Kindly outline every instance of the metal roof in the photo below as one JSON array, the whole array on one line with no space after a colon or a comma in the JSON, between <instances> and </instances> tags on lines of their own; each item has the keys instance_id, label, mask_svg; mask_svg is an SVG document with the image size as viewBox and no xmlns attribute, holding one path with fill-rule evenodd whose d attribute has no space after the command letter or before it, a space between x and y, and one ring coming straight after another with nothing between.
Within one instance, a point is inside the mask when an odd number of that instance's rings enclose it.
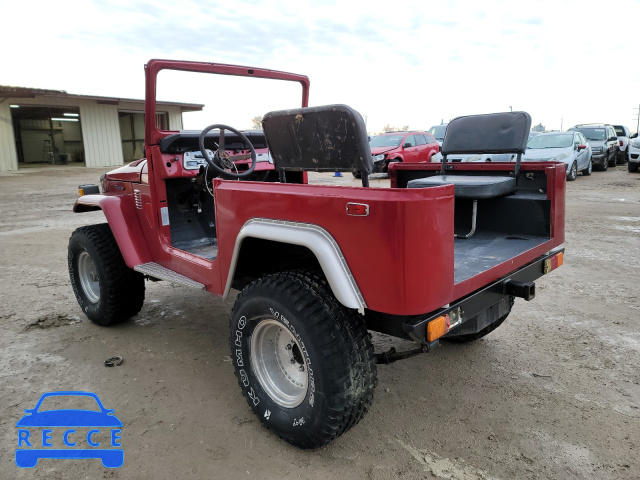
<instances>
[{"instance_id":1,"label":"metal roof","mask_svg":"<svg viewBox=\"0 0 640 480\"><path fill-rule=\"evenodd\" d=\"M89 95L82 95L70 94L62 90L52 90L33 88L0 85L0 98L9 98L13 99L26 98L48 97L59 98L66 98L82 100L95 100L97 104L118 105L121 103L138 103L144 105L144 100L124 98L109 97ZM158 101L157 105L174 106L179 106L183 112L190 111L201 111L205 104L198 104L175 102L170 102Z\"/></svg>"}]
</instances>

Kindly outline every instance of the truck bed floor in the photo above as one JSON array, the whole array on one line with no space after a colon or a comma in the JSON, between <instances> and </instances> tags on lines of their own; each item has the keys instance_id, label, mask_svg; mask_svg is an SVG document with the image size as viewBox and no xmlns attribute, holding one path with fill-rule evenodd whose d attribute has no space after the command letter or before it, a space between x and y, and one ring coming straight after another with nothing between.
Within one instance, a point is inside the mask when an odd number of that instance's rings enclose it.
<instances>
[{"instance_id":1,"label":"truck bed floor","mask_svg":"<svg viewBox=\"0 0 640 480\"><path fill-rule=\"evenodd\" d=\"M454 283L459 283L502 263L549 240L545 237L525 235L513 235L491 232L476 232L473 236L467 239L454 239Z\"/></svg>"}]
</instances>

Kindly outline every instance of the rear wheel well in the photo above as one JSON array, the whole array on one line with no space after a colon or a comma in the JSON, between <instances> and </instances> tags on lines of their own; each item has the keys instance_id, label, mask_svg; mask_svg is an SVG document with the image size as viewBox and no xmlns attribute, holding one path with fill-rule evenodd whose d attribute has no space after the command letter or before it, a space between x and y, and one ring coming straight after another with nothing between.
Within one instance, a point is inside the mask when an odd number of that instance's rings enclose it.
<instances>
[{"instance_id":1,"label":"rear wheel well","mask_svg":"<svg viewBox=\"0 0 640 480\"><path fill-rule=\"evenodd\" d=\"M303 270L322 274L322 269L314 253L308 247L257 238L246 238L242 243L239 253L237 263L231 285L235 289L240 290L253 281L266 275L292 270Z\"/></svg>"}]
</instances>

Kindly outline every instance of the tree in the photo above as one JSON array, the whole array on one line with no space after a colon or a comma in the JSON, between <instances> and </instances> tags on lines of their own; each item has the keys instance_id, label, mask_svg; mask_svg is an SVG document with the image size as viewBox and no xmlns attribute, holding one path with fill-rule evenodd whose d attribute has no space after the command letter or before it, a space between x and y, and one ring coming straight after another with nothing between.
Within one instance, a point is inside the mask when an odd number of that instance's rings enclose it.
<instances>
[{"instance_id":1,"label":"tree","mask_svg":"<svg viewBox=\"0 0 640 480\"><path fill-rule=\"evenodd\" d=\"M407 125L402 126L400 129L394 126L387 124L387 125L383 127L383 133L391 132L396 131L406 131L410 130L409 126Z\"/></svg>"},{"instance_id":2,"label":"tree","mask_svg":"<svg viewBox=\"0 0 640 480\"><path fill-rule=\"evenodd\" d=\"M262 126L261 122L263 117L261 116L256 116L251 119L252 127L252 128L262 130Z\"/></svg>"}]
</instances>

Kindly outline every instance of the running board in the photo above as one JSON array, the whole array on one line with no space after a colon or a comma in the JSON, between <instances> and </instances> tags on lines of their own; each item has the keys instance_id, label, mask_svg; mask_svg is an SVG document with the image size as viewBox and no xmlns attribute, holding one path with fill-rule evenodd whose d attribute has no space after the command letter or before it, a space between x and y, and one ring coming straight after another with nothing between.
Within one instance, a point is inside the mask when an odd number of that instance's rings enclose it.
<instances>
[{"instance_id":1,"label":"running board","mask_svg":"<svg viewBox=\"0 0 640 480\"><path fill-rule=\"evenodd\" d=\"M195 287L204 290L206 289L205 285L164 267L154 262L145 263L137 265L132 268L136 271L153 278L163 280L182 285L190 287Z\"/></svg>"}]
</instances>

